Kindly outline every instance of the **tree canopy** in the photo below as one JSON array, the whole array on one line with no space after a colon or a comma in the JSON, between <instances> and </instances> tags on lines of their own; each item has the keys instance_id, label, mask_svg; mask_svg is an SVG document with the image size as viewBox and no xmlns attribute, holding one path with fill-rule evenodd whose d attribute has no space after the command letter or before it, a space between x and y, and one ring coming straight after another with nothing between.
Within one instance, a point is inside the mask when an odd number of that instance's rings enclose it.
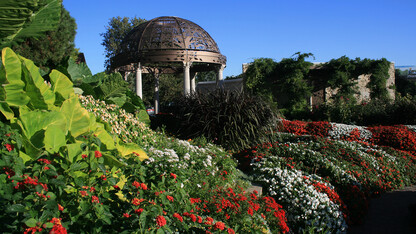
<instances>
[{"instance_id":1,"label":"tree canopy","mask_svg":"<svg viewBox=\"0 0 416 234\"><path fill-rule=\"evenodd\" d=\"M76 56L77 52L74 41L75 39L77 25L74 18L70 16L69 12L61 6L61 12L59 23L56 29L45 33L41 36L37 38L32 37L28 38L22 42L15 45L11 48L21 55L34 61L35 65L42 67L55 68L65 60L69 56Z\"/></svg>"},{"instance_id":2,"label":"tree canopy","mask_svg":"<svg viewBox=\"0 0 416 234\"><path fill-rule=\"evenodd\" d=\"M115 56L119 48L122 41L128 32L129 32L134 28L140 24L147 21L145 19L134 17L135 18L123 17L118 16L110 19L110 20L107 26L105 26L106 32L100 34L103 38L101 45L103 45L105 50L105 56L106 58L104 66L108 68L109 67L111 62L110 59Z\"/></svg>"}]
</instances>

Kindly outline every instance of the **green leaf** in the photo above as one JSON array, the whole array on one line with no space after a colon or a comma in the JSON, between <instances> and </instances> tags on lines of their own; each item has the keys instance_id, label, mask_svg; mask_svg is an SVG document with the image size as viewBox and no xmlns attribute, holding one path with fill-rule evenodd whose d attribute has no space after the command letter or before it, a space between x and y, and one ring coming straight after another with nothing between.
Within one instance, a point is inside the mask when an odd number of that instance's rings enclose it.
<instances>
[{"instance_id":1,"label":"green leaf","mask_svg":"<svg viewBox=\"0 0 416 234\"><path fill-rule=\"evenodd\" d=\"M44 141L45 147L45 148L48 152L52 154L58 152L60 148L61 147L65 145L66 145L66 141L64 132L62 129L55 125L50 125L46 128Z\"/></svg>"},{"instance_id":2,"label":"green leaf","mask_svg":"<svg viewBox=\"0 0 416 234\"><path fill-rule=\"evenodd\" d=\"M109 100L118 106L123 106L127 99L126 95L121 95L123 96L115 97L111 97L106 100Z\"/></svg>"},{"instance_id":3,"label":"green leaf","mask_svg":"<svg viewBox=\"0 0 416 234\"><path fill-rule=\"evenodd\" d=\"M90 131L90 117L88 111L81 106L77 97L75 96L64 101L61 107L61 111L65 116L67 123L67 128L70 132L73 137L76 137L80 135L89 131Z\"/></svg>"},{"instance_id":4,"label":"green leaf","mask_svg":"<svg viewBox=\"0 0 416 234\"><path fill-rule=\"evenodd\" d=\"M37 220L33 219L35 218L32 218L28 219L26 222L25 220L25 224L29 227L35 227L37 223Z\"/></svg>"},{"instance_id":5,"label":"green leaf","mask_svg":"<svg viewBox=\"0 0 416 234\"><path fill-rule=\"evenodd\" d=\"M59 112L54 111L50 112L45 112L38 110L33 111L20 115L20 121L17 122L21 125L23 131L26 137L30 140L35 133L41 130L46 130L47 127L51 125L58 127L62 131L66 132L66 123L64 114Z\"/></svg>"},{"instance_id":6,"label":"green leaf","mask_svg":"<svg viewBox=\"0 0 416 234\"><path fill-rule=\"evenodd\" d=\"M31 161L32 159L30 156L21 151L19 151L19 157L22 158L24 163L28 162L26 161Z\"/></svg>"},{"instance_id":7,"label":"green leaf","mask_svg":"<svg viewBox=\"0 0 416 234\"><path fill-rule=\"evenodd\" d=\"M69 78L62 73L56 70L51 70L53 71L49 74L52 86L52 91L55 93L59 93L64 99L68 99L73 96L75 95L72 82L69 79Z\"/></svg>"},{"instance_id":8,"label":"green leaf","mask_svg":"<svg viewBox=\"0 0 416 234\"><path fill-rule=\"evenodd\" d=\"M81 147L82 143L74 143L72 144L67 144L68 155L67 160L71 162L71 163L74 162L74 161L78 155L80 155L82 151Z\"/></svg>"},{"instance_id":9,"label":"green leaf","mask_svg":"<svg viewBox=\"0 0 416 234\"><path fill-rule=\"evenodd\" d=\"M81 63L77 64L74 59L70 58L68 61L68 66L67 70L69 74L71 79L73 82L78 81L84 82L87 83L98 81L99 80L93 79L92 78L92 74L90 70L86 64L85 63Z\"/></svg>"},{"instance_id":10,"label":"green leaf","mask_svg":"<svg viewBox=\"0 0 416 234\"><path fill-rule=\"evenodd\" d=\"M7 207L7 211L8 213L21 212L25 212L25 206L24 206L21 204L14 204L12 205Z\"/></svg>"},{"instance_id":11,"label":"green leaf","mask_svg":"<svg viewBox=\"0 0 416 234\"><path fill-rule=\"evenodd\" d=\"M125 166L126 165L121 162L115 157L111 155L104 153L103 156L105 164L109 166L114 166L120 168Z\"/></svg>"},{"instance_id":12,"label":"green leaf","mask_svg":"<svg viewBox=\"0 0 416 234\"><path fill-rule=\"evenodd\" d=\"M33 61L27 59L22 57L19 57L23 60L22 66L23 64L23 76L25 80L26 85L25 90L30 98L30 102L32 103L35 108L42 109L53 110L55 106L54 107L55 99L55 95L47 84L45 84L45 80L42 77L39 72L39 68L34 65Z\"/></svg>"},{"instance_id":13,"label":"green leaf","mask_svg":"<svg viewBox=\"0 0 416 234\"><path fill-rule=\"evenodd\" d=\"M148 157L147 155L137 144L133 143L124 143L121 141L120 140L116 147L117 149L121 154L124 157L133 153L134 153L138 154L139 160L144 161L142 160L148 159Z\"/></svg>"},{"instance_id":14,"label":"green leaf","mask_svg":"<svg viewBox=\"0 0 416 234\"><path fill-rule=\"evenodd\" d=\"M116 148L113 137L106 131L104 125L101 123L96 123L97 128L96 129L94 132L94 133L106 147L109 150L115 149Z\"/></svg>"},{"instance_id":15,"label":"green leaf","mask_svg":"<svg viewBox=\"0 0 416 234\"><path fill-rule=\"evenodd\" d=\"M43 1L35 0L22 0L18 1L12 0L2 0L0 3L0 9L2 10L2 14L0 22L0 48L9 45L14 41L18 41L28 37L35 37L42 36L44 32L54 30L59 23L62 3L60 0L47 0Z\"/></svg>"},{"instance_id":16,"label":"green leaf","mask_svg":"<svg viewBox=\"0 0 416 234\"><path fill-rule=\"evenodd\" d=\"M27 104L30 100L26 93L24 89L25 84L22 80L22 73L21 62L18 56L9 48L4 48L2 51L2 58L3 68L5 73L5 77L1 76L0 77L1 84L4 85L4 91L1 91L2 95L7 104L13 106L22 106Z\"/></svg>"}]
</instances>

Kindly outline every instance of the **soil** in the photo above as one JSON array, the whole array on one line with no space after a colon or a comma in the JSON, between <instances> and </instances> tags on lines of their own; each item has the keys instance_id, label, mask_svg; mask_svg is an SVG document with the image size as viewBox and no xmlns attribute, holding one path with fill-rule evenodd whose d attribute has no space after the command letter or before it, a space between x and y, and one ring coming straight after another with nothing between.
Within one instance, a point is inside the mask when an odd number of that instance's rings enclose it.
<instances>
[{"instance_id":1,"label":"soil","mask_svg":"<svg viewBox=\"0 0 416 234\"><path fill-rule=\"evenodd\" d=\"M416 234L416 184L402 189L389 192L386 193L377 198L371 200L368 213L362 225L358 225L350 226L348 233L353 234L395 234Z\"/></svg>"}]
</instances>

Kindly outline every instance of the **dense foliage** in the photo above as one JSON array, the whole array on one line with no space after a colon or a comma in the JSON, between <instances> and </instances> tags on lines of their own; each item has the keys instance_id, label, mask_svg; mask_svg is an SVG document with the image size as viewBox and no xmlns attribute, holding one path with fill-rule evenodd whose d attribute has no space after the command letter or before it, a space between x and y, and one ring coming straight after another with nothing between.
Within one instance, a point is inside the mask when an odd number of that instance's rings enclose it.
<instances>
[{"instance_id":1,"label":"dense foliage","mask_svg":"<svg viewBox=\"0 0 416 234\"><path fill-rule=\"evenodd\" d=\"M128 32L130 32L133 28L146 21L147 20L135 17L130 18L128 17L123 17L117 16L119 17L112 17L109 22L107 27L105 25L106 32L100 34L103 38L103 42L100 44L104 46L106 60L104 65L108 68L110 67L111 58L116 55L119 49L121 43L124 38Z\"/></svg>"},{"instance_id":2,"label":"dense foliage","mask_svg":"<svg viewBox=\"0 0 416 234\"><path fill-rule=\"evenodd\" d=\"M31 37L20 43L12 47L13 50L20 55L32 60L36 65L46 69L56 69L67 57L71 55L76 58L77 52L75 48L75 43L74 43L77 26L75 22L75 19L70 16L69 12L62 7L60 20L56 30L46 32L46 33L38 38Z\"/></svg>"},{"instance_id":3,"label":"dense foliage","mask_svg":"<svg viewBox=\"0 0 416 234\"><path fill-rule=\"evenodd\" d=\"M196 93L189 96L183 97L174 102L174 106L172 109L173 117L177 120L172 123L174 128L168 126L168 129L172 129L174 133L184 139L202 136L227 149L234 150L244 149L254 143L262 141L265 136L266 131L270 130L274 120L274 114L270 108L259 98L247 94L243 92L234 92L219 89L209 93Z\"/></svg>"},{"instance_id":4,"label":"dense foliage","mask_svg":"<svg viewBox=\"0 0 416 234\"><path fill-rule=\"evenodd\" d=\"M42 37L46 31L55 30L59 23L62 4L62 0L24 0L20 1L8 0L2 0L0 3L0 9L5 9L0 12L0 18L3 18L0 22L0 49L14 44L19 43L27 38L34 37Z\"/></svg>"},{"instance_id":5,"label":"dense foliage","mask_svg":"<svg viewBox=\"0 0 416 234\"><path fill-rule=\"evenodd\" d=\"M120 232L124 233L139 232L157 233L190 232L234 233L261 232L288 233L285 212L272 197L261 197L245 191L247 183L240 180L240 174L232 157L222 149L203 140L193 142L174 139L152 131L136 120L132 114L124 112L116 104L108 105L91 97L81 97L83 105L92 112L89 112L81 106L68 78L57 70L50 73L51 86L45 84L33 62L15 54L7 47L2 53L2 64L0 76L2 98L0 132L1 169L0 178L0 206L4 212L0 216L2 231L31 233L40 232L65 233ZM147 154L138 147L136 142L142 145Z\"/></svg>"},{"instance_id":6,"label":"dense foliage","mask_svg":"<svg viewBox=\"0 0 416 234\"><path fill-rule=\"evenodd\" d=\"M311 110L309 99L313 92L329 87L336 92L324 103L335 107L331 112L342 119L347 115L351 115L349 112L352 107L356 105L357 85L358 77L363 74L371 74L369 82L367 86L370 90L370 96L372 100L387 100L392 98L388 96L387 88L392 88L386 86L389 75L390 62L383 58L379 60L365 59L357 58L353 60L345 56L320 64L313 64L304 60L314 55L307 53L296 53L293 58L286 58L277 63L271 59L265 58L256 59L248 67L246 72L244 81L245 89L252 93L265 99L273 106L278 107L285 118L292 119L307 119ZM337 109L336 107L340 105L347 108L341 109Z\"/></svg>"}]
</instances>

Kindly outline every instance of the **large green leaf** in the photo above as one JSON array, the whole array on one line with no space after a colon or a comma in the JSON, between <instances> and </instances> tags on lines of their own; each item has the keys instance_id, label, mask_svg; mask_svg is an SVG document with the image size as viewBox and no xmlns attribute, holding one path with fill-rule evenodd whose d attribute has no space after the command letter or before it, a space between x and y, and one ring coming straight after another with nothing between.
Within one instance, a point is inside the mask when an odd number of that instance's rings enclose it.
<instances>
[{"instance_id":1,"label":"large green leaf","mask_svg":"<svg viewBox=\"0 0 416 234\"><path fill-rule=\"evenodd\" d=\"M101 100L105 100L111 97L117 97L124 96L128 89L128 82L124 81L120 73L113 73L109 75L108 76L108 77L99 87L102 93Z\"/></svg>"},{"instance_id":2,"label":"large green leaf","mask_svg":"<svg viewBox=\"0 0 416 234\"><path fill-rule=\"evenodd\" d=\"M92 78L92 74L90 70L86 64L85 63L81 63L77 64L71 57L68 61L68 65L67 72L69 73L70 77L73 82L78 81L89 83L91 82L98 81L98 80Z\"/></svg>"},{"instance_id":3,"label":"large green leaf","mask_svg":"<svg viewBox=\"0 0 416 234\"><path fill-rule=\"evenodd\" d=\"M55 101L55 95L47 84L45 84L45 81L39 73L39 69L32 61L22 57L21 56L23 68L23 77L25 78L26 84L25 89L27 93L31 100L30 101L35 108L53 110Z\"/></svg>"},{"instance_id":4,"label":"large green leaf","mask_svg":"<svg viewBox=\"0 0 416 234\"><path fill-rule=\"evenodd\" d=\"M67 123L67 125L68 129L73 137L76 137L91 130L90 120L90 116L87 110L82 107L79 102L78 98L75 96L64 101L61 107L61 111L65 116Z\"/></svg>"},{"instance_id":5,"label":"large green leaf","mask_svg":"<svg viewBox=\"0 0 416 234\"><path fill-rule=\"evenodd\" d=\"M49 76L51 81L52 87L51 87L53 92L58 93L65 99L69 99L71 97L75 95L72 82L62 73L56 70L53 70L50 74Z\"/></svg>"},{"instance_id":6,"label":"large green leaf","mask_svg":"<svg viewBox=\"0 0 416 234\"><path fill-rule=\"evenodd\" d=\"M44 140L45 148L48 152L52 154L58 152L60 148L61 147L65 145L66 145L66 141L64 131L55 125L50 125L46 128Z\"/></svg>"},{"instance_id":7,"label":"large green leaf","mask_svg":"<svg viewBox=\"0 0 416 234\"><path fill-rule=\"evenodd\" d=\"M14 41L18 41L28 37L35 37L42 36L45 31L55 30L59 23L62 4L62 0L18 0L20 1L12 0L2 0L0 3L0 48L10 45Z\"/></svg>"},{"instance_id":8,"label":"large green leaf","mask_svg":"<svg viewBox=\"0 0 416 234\"><path fill-rule=\"evenodd\" d=\"M49 112L39 110L35 110L21 115L20 118L19 124L22 128L24 135L30 140L35 134L41 130L46 130L47 126L53 125L57 127L62 131L65 132L67 128L67 125L65 117L63 113L55 111Z\"/></svg>"},{"instance_id":9,"label":"large green leaf","mask_svg":"<svg viewBox=\"0 0 416 234\"><path fill-rule=\"evenodd\" d=\"M121 154L124 157L131 154L135 153L135 155L139 157L139 160L144 161L142 160L148 159L148 157L146 153L136 144L132 143L124 143L120 141L118 145L117 143L117 149Z\"/></svg>"},{"instance_id":10,"label":"large green leaf","mask_svg":"<svg viewBox=\"0 0 416 234\"><path fill-rule=\"evenodd\" d=\"M100 123L97 122L96 125L97 128L95 129L94 133L106 147L109 150L115 149L116 148L113 137L105 130L105 128L104 124Z\"/></svg>"},{"instance_id":11,"label":"large green leaf","mask_svg":"<svg viewBox=\"0 0 416 234\"><path fill-rule=\"evenodd\" d=\"M67 150L68 156L67 158L71 163L75 161L76 157L82 152L82 148L81 147L82 143L78 142L79 143L67 144Z\"/></svg>"},{"instance_id":12,"label":"large green leaf","mask_svg":"<svg viewBox=\"0 0 416 234\"><path fill-rule=\"evenodd\" d=\"M29 98L24 90L26 84L22 80L22 73L21 62L18 56L9 48L4 48L2 51L2 61L3 65L1 69L2 69L2 73L0 76L1 83L4 87L4 91L1 91L2 95L4 95L4 99L8 105L17 106L21 106L25 105L29 102Z\"/></svg>"}]
</instances>

